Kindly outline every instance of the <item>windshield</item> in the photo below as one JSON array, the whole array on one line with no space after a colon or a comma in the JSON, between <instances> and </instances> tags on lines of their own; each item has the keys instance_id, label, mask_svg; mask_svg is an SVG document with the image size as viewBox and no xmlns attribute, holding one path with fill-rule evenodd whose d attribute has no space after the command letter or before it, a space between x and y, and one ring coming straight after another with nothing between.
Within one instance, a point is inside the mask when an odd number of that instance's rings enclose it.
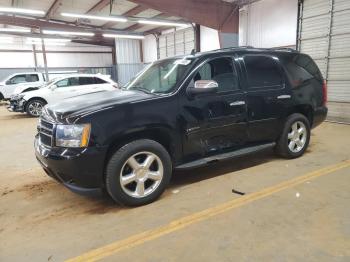
<instances>
[{"instance_id":1,"label":"windshield","mask_svg":"<svg viewBox=\"0 0 350 262\"><path fill-rule=\"evenodd\" d=\"M46 83L38 87L41 88L49 86L58 80L58 78L55 78Z\"/></svg>"},{"instance_id":2,"label":"windshield","mask_svg":"<svg viewBox=\"0 0 350 262\"><path fill-rule=\"evenodd\" d=\"M123 88L130 90L139 90L150 93L170 93L174 89L176 85L183 77L189 68L192 61L185 57L181 59L168 59L154 62L147 67L142 71Z\"/></svg>"}]
</instances>

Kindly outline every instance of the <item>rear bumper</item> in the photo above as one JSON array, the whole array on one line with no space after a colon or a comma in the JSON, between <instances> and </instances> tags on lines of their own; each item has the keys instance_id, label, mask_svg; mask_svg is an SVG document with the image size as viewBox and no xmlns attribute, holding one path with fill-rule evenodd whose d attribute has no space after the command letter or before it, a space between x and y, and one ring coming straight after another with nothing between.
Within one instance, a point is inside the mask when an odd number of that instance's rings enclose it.
<instances>
[{"instance_id":1,"label":"rear bumper","mask_svg":"<svg viewBox=\"0 0 350 262\"><path fill-rule=\"evenodd\" d=\"M328 108L324 106L322 107L317 108L314 110L313 123L312 128L314 128L321 124L326 118L327 117L328 109Z\"/></svg>"},{"instance_id":2,"label":"rear bumper","mask_svg":"<svg viewBox=\"0 0 350 262\"><path fill-rule=\"evenodd\" d=\"M50 148L41 144L37 136L34 143L36 158L48 175L64 185L70 190L78 194L92 196L100 195L104 186L103 177L104 161L107 150L105 147L95 147L80 149L54 148L55 147Z\"/></svg>"}]
</instances>

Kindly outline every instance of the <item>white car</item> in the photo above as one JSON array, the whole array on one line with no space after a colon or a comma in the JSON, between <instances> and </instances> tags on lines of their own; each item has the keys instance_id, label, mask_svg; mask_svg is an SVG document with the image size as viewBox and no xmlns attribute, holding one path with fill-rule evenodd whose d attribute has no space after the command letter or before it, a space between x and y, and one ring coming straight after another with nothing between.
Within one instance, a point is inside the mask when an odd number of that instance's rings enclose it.
<instances>
[{"instance_id":1,"label":"white car","mask_svg":"<svg viewBox=\"0 0 350 262\"><path fill-rule=\"evenodd\" d=\"M10 98L10 104L8 107L9 111L16 112L25 112L30 115L35 117L40 116L43 107L47 104L53 104L68 98L74 97L85 94L104 91L114 90L118 87L116 83L107 76L99 74L72 74L69 76L59 77L52 80L38 89L39 90L30 91L14 95Z\"/></svg>"},{"instance_id":2,"label":"white car","mask_svg":"<svg viewBox=\"0 0 350 262\"><path fill-rule=\"evenodd\" d=\"M15 89L20 88L23 90L27 90L36 89L36 88L45 84L45 78L43 73L37 72L23 72L21 73L16 73L11 75L6 78L1 82L0 83L0 100L5 99L9 99L13 93L14 93Z\"/></svg>"}]
</instances>

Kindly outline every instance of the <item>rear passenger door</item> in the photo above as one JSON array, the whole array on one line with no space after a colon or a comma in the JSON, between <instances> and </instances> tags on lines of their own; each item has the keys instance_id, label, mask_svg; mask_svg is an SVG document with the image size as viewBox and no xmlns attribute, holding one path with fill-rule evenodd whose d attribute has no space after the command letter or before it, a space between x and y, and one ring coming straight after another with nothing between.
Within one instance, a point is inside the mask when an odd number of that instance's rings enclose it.
<instances>
[{"instance_id":1,"label":"rear passenger door","mask_svg":"<svg viewBox=\"0 0 350 262\"><path fill-rule=\"evenodd\" d=\"M288 106L291 101L291 92L289 88L286 88L286 81L281 64L276 56L265 54L244 54L240 60L245 70L245 82L247 94L246 95L248 122L248 142L259 142L272 141L276 140L282 129L283 125L283 120L287 112Z\"/></svg>"},{"instance_id":2,"label":"rear passenger door","mask_svg":"<svg viewBox=\"0 0 350 262\"><path fill-rule=\"evenodd\" d=\"M94 87L96 87L95 84L94 77L91 77L85 76L83 77L79 77L79 85L77 89L77 95L81 95L93 92L95 92ZM98 91L97 89L96 91Z\"/></svg>"}]
</instances>

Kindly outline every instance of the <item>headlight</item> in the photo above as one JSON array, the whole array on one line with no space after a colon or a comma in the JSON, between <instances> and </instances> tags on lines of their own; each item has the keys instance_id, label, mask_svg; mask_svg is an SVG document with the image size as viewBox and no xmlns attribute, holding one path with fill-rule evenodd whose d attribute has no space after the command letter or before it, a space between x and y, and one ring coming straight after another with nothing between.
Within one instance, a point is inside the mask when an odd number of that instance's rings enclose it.
<instances>
[{"instance_id":1,"label":"headlight","mask_svg":"<svg viewBox=\"0 0 350 262\"><path fill-rule=\"evenodd\" d=\"M18 95L13 95L9 98L12 100L20 100L26 95L24 94L16 94Z\"/></svg>"},{"instance_id":2,"label":"headlight","mask_svg":"<svg viewBox=\"0 0 350 262\"><path fill-rule=\"evenodd\" d=\"M87 147L89 142L91 126L90 124L78 124L76 125L57 125L56 128L56 138L55 142L56 146L63 147L72 147L76 148Z\"/></svg>"}]
</instances>

